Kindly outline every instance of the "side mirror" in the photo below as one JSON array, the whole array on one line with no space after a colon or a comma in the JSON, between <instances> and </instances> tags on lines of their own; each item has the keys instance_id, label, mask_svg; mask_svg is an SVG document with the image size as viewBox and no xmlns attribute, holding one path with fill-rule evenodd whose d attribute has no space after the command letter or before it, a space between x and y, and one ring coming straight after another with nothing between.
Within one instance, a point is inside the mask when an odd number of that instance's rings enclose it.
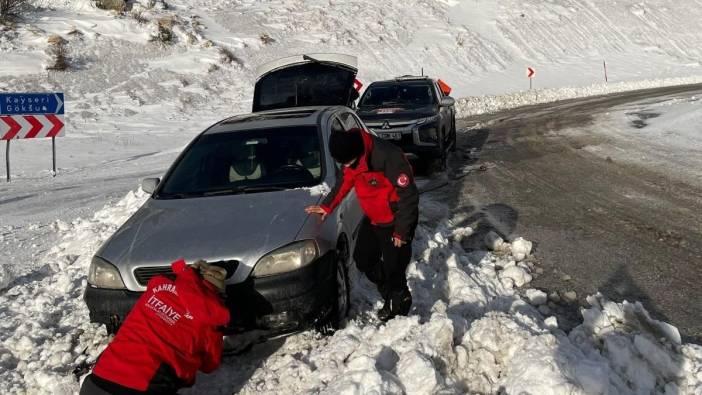
<instances>
[{"instance_id":1,"label":"side mirror","mask_svg":"<svg viewBox=\"0 0 702 395\"><path fill-rule=\"evenodd\" d=\"M149 194L152 194L160 182L160 178L146 178L141 181L141 187L143 191Z\"/></svg>"},{"instance_id":2,"label":"side mirror","mask_svg":"<svg viewBox=\"0 0 702 395\"><path fill-rule=\"evenodd\" d=\"M449 107L454 105L455 103L455 99L449 96L442 98L440 104L441 107Z\"/></svg>"}]
</instances>

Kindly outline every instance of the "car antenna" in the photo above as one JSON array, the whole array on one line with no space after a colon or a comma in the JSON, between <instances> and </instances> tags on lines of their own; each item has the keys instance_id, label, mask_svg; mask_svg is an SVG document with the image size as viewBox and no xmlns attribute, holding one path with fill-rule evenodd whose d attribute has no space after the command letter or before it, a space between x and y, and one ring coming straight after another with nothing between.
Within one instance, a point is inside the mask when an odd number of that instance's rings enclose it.
<instances>
[{"instance_id":1,"label":"car antenna","mask_svg":"<svg viewBox=\"0 0 702 395\"><path fill-rule=\"evenodd\" d=\"M423 66L421 69L421 76L424 76L423 70Z\"/></svg>"}]
</instances>

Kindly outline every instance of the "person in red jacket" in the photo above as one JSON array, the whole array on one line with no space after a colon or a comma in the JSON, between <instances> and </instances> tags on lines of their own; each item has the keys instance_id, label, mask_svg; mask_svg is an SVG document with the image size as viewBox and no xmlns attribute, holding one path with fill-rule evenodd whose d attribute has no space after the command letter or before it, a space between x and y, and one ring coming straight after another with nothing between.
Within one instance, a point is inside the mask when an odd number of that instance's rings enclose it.
<instances>
[{"instance_id":1,"label":"person in red jacket","mask_svg":"<svg viewBox=\"0 0 702 395\"><path fill-rule=\"evenodd\" d=\"M220 328L229 322L230 316L220 293L224 292L224 280L227 276L227 269L199 261L188 267L183 259L171 264L175 279L164 276L156 276L148 282L147 289L132 309L112 341L100 356L92 372L83 382L80 395L115 394L175 394L180 388L193 386L198 369L207 373L214 371L220 364L223 344L223 336Z\"/></svg>"},{"instance_id":2,"label":"person in red jacket","mask_svg":"<svg viewBox=\"0 0 702 395\"><path fill-rule=\"evenodd\" d=\"M379 320L386 321L398 315L407 315L413 302L407 285L406 270L412 255L411 243L417 225L419 196L411 168L403 152L399 147L357 128L345 132L338 131L331 134L329 144L330 153L338 163L343 164L343 177L325 198L321 205L306 207L306 213L321 215L322 220L335 209L349 192L354 189L359 203L365 214L358 234L354 257L357 266L377 287L385 302L378 314Z\"/></svg>"}]
</instances>

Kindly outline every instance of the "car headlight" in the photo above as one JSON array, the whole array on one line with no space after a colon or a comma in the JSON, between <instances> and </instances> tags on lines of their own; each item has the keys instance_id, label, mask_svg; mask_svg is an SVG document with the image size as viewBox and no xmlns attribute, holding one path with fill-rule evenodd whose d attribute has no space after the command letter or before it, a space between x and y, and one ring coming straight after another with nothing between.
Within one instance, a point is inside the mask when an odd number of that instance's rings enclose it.
<instances>
[{"instance_id":1,"label":"car headlight","mask_svg":"<svg viewBox=\"0 0 702 395\"><path fill-rule=\"evenodd\" d=\"M420 119L416 121L416 125L420 125L427 124L435 122L439 120L439 115L429 117Z\"/></svg>"},{"instance_id":2,"label":"car headlight","mask_svg":"<svg viewBox=\"0 0 702 395\"><path fill-rule=\"evenodd\" d=\"M312 240L305 240L293 243L273 251L262 257L256 264L253 273L253 277L263 277L292 271L303 267L314 261L319 255L317 244Z\"/></svg>"},{"instance_id":3,"label":"car headlight","mask_svg":"<svg viewBox=\"0 0 702 395\"><path fill-rule=\"evenodd\" d=\"M95 287L101 288L118 289L124 289L125 286L118 269L116 267L100 257L94 256L89 267L88 282L89 284Z\"/></svg>"},{"instance_id":4,"label":"car headlight","mask_svg":"<svg viewBox=\"0 0 702 395\"><path fill-rule=\"evenodd\" d=\"M427 127L425 128L420 128L419 131L419 137L420 141L425 142L436 142L438 141L437 132L437 128L435 127Z\"/></svg>"}]
</instances>

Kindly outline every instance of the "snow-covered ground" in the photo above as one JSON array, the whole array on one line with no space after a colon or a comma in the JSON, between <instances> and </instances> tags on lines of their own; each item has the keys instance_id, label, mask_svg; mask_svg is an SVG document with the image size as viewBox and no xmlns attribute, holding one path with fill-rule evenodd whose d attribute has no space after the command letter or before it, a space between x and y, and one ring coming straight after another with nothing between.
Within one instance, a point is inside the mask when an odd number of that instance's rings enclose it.
<instances>
[{"instance_id":1,"label":"snow-covered ground","mask_svg":"<svg viewBox=\"0 0 702 395\"><path fill-rule=\"evenodd\" d=\"M589 298L590 308L583 309L584 323L566 334L558 328L558 319L551 315L544 292L529 289L520 296L517 286L527 284L535 264L529 255L531 244L520 238L510 243L495 242L496 251L464 251L459 241L473 232L470 228L455 227L462 214L450 214L450 208L428 196L421 203L422 218L414 244L415 252L408 274L415 301L411 316L397 318L379 327L368 311L379 307L378 295L367 281L353 270L352 321L330 338L307 331L279 341L256 346L249 353L227 358L216 373L199 377L198 383L189 393L228 394L240 389L241 393L398 393L417 394L448 393L617 394L693 394L702 392L702 346L682 344L676 328L651 319L640 304L610 302L597 295ZM79 388L72 369L93 361L109 341L104 329L87 322L87 309L81 299L87 268L94 251L148 196L138 191L98 211L94 216L60 226L58 243L44 256L44 270L0 295L0 304L3 308L0 337L0 384L3 393L72 394Z\"/></svg>"},{"instance_id":2,"label":"snow-covered ground","mask_svg":"<svg viewBox=\"0 0 702 395\"><path fill-rule=\"evenodd\" d=\"M700 130L702 123L702 98L698 95L687 98L673 98L661 102L649 103L644 102L634 103L624 108L618 108L602 116L594 122L594 128L586 127L579 130L564 131L567 133L596 133L608 136L611 140L611 144L598 146L590 146L585 149L604 157L608 156L646 167L656 169L672 178L695 185L702 185L702 134ZM634 150L628 148L632 146L639 147Z\"/></svg>"},{"instance_id":3,"label":"snow-covered ground","mask_svg":"<svg viewBox=\"0 0 702 395\"><path fill-rule=\"evenodd\" d=\"M255 66L289 54L330 51L357 54L363 83L419 71L445 79L455 90L460 112L465 115L539 102L640 88L702 81L702 32L697 26L702 17L702 1L646 0L596 1L370 0L194 0L140 1L125 16L95 8L90 0L35 0L39 7L12 26L0 26L0 92L65 91L67 135L57 140L59 175L52 179L49 140L11 142L12 183L0 185L0 393L72 393L78 387L70 370L97 355L108 339L102 329L87 323L87 312L81 297L90 255L146 197L134 190L140 178L160 175L193 136L222 117L249 110ZM566 335L515 292L511 281L528 279L507 251L466 253L455 244L461 230L450 227L455 220L442 205L425 198L422 209L442 221L425 221L420 229L410 274L417 301L414 315L379 328L360 317L332 338L316 338L310 332L294 336L275 348L272 343L254 348L251 354L227 359L223 370L202 379L194 392L321 392L474 392L633 393L702 393L699 347L679 344L676 334L650 320L636 304L616 305L595 298L580 327ZM700 124L699 100L609 113L595 123L598 131L629 142L635 137L646 154L631 153L629 161L663 164L687 179L700 177L699 135L691 125ZM70 72L45 72L47 38L56 33L68 41ZM370 310L377 297L360 278L354 293L358 311ZM639 117L649 124L646 135L632 137L626 125ZM170 44L158 41L159 24L173 31ZM524 73L527 65L537 69L532 92ZM689 162L670 162L665 159L682 150ZM641 110L663 114L655 118L630 114ZM603 61L607 62L609 82L603 83Z\"/></svg>"}]
</instances>

